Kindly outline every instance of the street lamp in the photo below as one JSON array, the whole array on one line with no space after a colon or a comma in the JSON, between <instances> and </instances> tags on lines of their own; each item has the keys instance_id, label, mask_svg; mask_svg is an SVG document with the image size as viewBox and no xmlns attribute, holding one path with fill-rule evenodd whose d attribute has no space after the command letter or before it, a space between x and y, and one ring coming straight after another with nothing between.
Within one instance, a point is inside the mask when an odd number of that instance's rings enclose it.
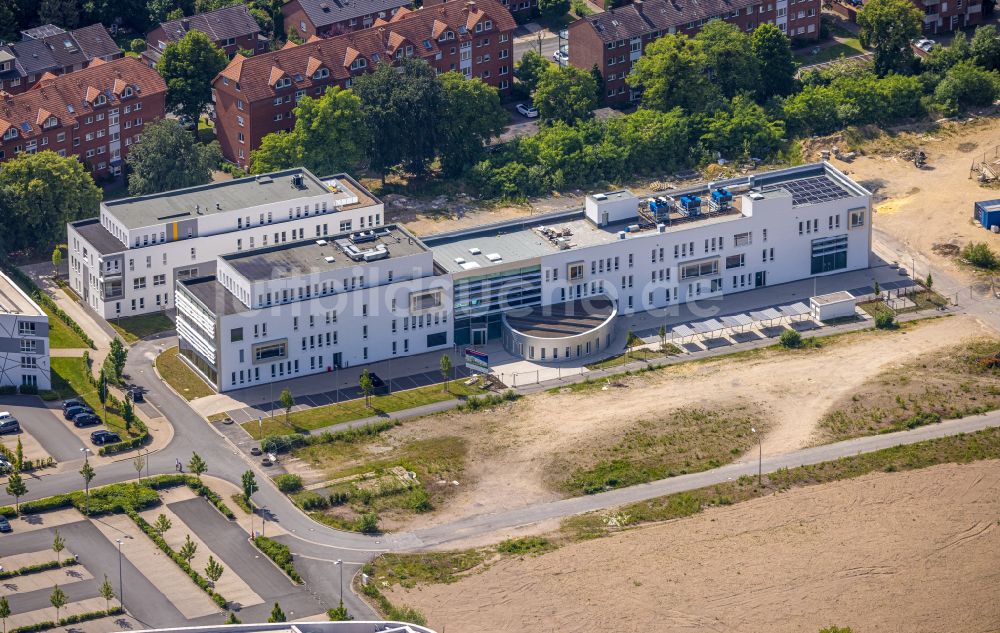
<instances>
[{"instance_id":1,"label":"street lamp","mask_svg":"<svg viewBox=\"0 0 1000 633\"><path fill-rule=\"evenodd\" d=\"M751 427L752 433L757 436L759 447L759 456L758 479L758 485L762 487L762 439L760 434L758 434L755 428Z\"/></svg>"},{"instance_id":2,"label":"street lamp","mask_svg":"<svg viewBox=\"0 0 1000 633\"><path fill-rule=\"evenodd\" d=\"M120 604L124 612L125 609L124 604L123 576L122 573L122 558L121 549L123 542L121 539L115 539L118 546L119 570L119 598Z\"/></svg>"},{"instance_id":3,"label":"street lamp","mask_svg":"<svg viewBox=\"0 0 1000 633\"><path fill-rule=\"evenodd\" d=\"M340 605L343 606L343 562L341 559L337 559L334 564L340 568Z\"/></svg>"}]
</instances>

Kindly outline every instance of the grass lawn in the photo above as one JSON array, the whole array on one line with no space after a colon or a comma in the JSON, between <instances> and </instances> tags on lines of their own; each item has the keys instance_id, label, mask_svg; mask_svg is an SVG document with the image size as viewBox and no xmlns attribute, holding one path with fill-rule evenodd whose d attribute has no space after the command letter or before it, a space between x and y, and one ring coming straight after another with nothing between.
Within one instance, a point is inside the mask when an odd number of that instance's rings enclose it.
<instances>
[{"instance_id":1,"label":"grass lawn","mask_svg":"<svg viewBox=\"0 0 1000 633\"><path fill-rule=\"evenodd\" d=\"M370 408L365 407L363 398L315 408L294 412L288 416L288 424L286 424L284 412L275 411L274 417L263 420L263 436L316 429L335 424L379 415L471 395L482 394L482 390L474 386L468 388L461 379L451 382L447 391L439 384L372 397ZM256 439L262 438L257 420L243 424L243 428Z\"/></svg>"},{"instance_id":2,"label":"grass lawn","mask_svg":"<svg viewBox=\"0 0 1000 633\"><path fill-rule=\"evenodd\" d=\"M54 391L59 394L60 399L65 399L77 397L83 400L103 419L103 410L97 394L97 388L88 381L86 365L82 357L52 357L51 362L52 386ZM111 430L117 432L124 438L130 437L124 428L124 423L117 410L107 407L107 427Z\"/></svg>"},{"instance_id":3,"label":"grass lawn","mask_svg":"<svg viewBox=\"0 0 1000 633\"><path fill-rule=\"evenodd\" d=\"M166 331L174 330L174 324L164 312L109 320L110 324L128 344L151 335Z\"/></svg>"},{"instance_id":4,"label":"grass lawn","mask_svg":"<svg viewBox=\"0 0 1000 633\"><path fill-rule=\"evenodd\" d=\"M647 362L682 353L682 349L671 343L667 343L659 350L644 348L631 351L631 352L612 357L595 363L587 364L587 368L593 370L619 366L635 361L642 360Z\"/></svg>"},{"instance_id":5,"label":"grass lawn","mask_svg":"<svg viewBox=\"0 0 1000 633\"><path fill-rule=\"evenodd\" d=\"M155 366L161 377L179 393L188 400L215 394L211 387L187 365L178 357L178 347L172 347L159 355L155 361Z\"/></svg>"},{"instance_id":6,"label":"grass lawn","mask_svg":"<svg viewBox=\"0 0 1000 633\"><path fill-rule=\"evenodd\" d=\"M846 37L831 46L822 49L815 55L811 54L812 47L808 47L795 52L796 58L805 66L836 60L842 56L846 58L863 54L866 52L861 45L859 40L855 37Z\"/></svg>"},{"instance_id":7,"label":"grass lawn","mask_svg":"<svg viewBox=\"0 0 1000 633\"><path fill-rule=\"evenodd\" d=\"M80 336L67 325L64 321L52 314L43 307L49 318L49 338L51 347L57 349L88 349L88 345L82 340Z\"/></svg>"}]
</instances>

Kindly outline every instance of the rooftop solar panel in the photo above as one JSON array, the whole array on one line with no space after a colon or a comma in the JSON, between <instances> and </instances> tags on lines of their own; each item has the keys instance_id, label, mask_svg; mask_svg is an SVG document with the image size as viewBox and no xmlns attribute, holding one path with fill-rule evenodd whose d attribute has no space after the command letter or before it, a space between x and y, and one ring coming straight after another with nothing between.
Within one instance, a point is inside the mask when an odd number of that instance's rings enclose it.
<instances>
[{"instance_id":1,"label":"rooftop solar panel","mask_svg":"<svg viewBox=\"0 0 1000 633\"><path fill-rule=\"evenodd\" d=\"M788 181L779 185L791 193L793 198L793 205L815 204L848 197L852 195L842 187L826 176L814 177Z\"/></svg>"}]
</instances>

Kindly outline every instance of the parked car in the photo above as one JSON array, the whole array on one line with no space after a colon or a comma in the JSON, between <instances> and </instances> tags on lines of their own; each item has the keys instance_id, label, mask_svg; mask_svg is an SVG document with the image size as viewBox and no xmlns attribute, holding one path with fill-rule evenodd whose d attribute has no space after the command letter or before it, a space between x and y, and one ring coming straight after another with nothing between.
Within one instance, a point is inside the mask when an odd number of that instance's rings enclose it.
<instances>
[{"instance_id":1,"label":"parked car","mask_svg":"<svg viewBox=\"0 0 1000 633\"><path fill-rule=\"evenodd\" d=\"M372 388L372 393L375 395L385 395L389 393L389 387L378 375L374 373L369 374L371 380Z\"/></svg>"},{"instance_id":2,"label":"parked car","mask_svg":"<svg viewBox=\"0 0 1000 633\"><path fill-rule=\"evenodd\" d=\"M12 532L12 527L7 518L0 515L0 532L4 533L8 533Z\"/></svg>"},{"instance_id":3,"label":"parked car","mask_svg":"<svg viewBox=\"0 0 1000 633\"><path fill-rule=\"evenodd\" d=\"M13 471L13 467L11 463L5 458L0 457L0 474L7 474Z\"/></svg>"},{"instance_id":4,"label":"parked car","mask_svg":"<svg viewBox=\"0 0 1000 633\"><path fill-rule=\"evenodd\" d=\"M567 51L563 49L559 49L553 53L553 59L557 64L561 65L565 65L569 59Z\"/></svg>"},{"instance_id":5,"label":"parked car","mask_svg":"<svg viewBox=\"0 0 1000 633\"><path fill-rule=\"evenodd\" d=\"M94 414L89 413L85 413L77 416L73 421L75 427L81 428L87 426L96 425L101 424L101 419Z\"/></svg>"},{"instance_id":6,"label":"parked car","mask_svg":"<svg viewBox=\"0 0 1000 633\"><path fill-rule=\"evenodd\" d=\"M137 403L144 402L144 396L142 390L138 388L134 388L129 392L133 402Z\"/></svg>"},{"instance_id":7,"label":"parked car","mask_svg":"<svg viewBox=\"0 0 1000 633\"><path fill-rule=\"evenodd\" d=\"M82 405L68 408L64 411L64 415L65 419L69 420L73 420L76 416L82 413L93 413L93 410L88 406Z\"/></svg>"},{"instance_id":8,"label":"parked car","mask_svg":"<svg viewBox=\"0 0 1000 633\"><path fill-rule=\"evenodd\" d=\"M537 109L531 106L521 103L516 105L516 109L520 114L527 118L537 118L539 114Z\"/></svg>"},{"instance_id":9,"label":"parked car","mask_svg":"<svg viewBox=\"0 0 1000 633\"><path fill-rule=\"evenodd\" d=\"M82 400L76 399L69 399L62 402L62 408L64 412L68 409L72 407L77 407L86 406Z\"/></svg>"},{"instance_id":10,"label":"parked car","mask_svg":"<svg viewBox=\"0 0 1000 633\"><path fill-rule=\"evenodd\" d=\"M91 440L94 445L101 446L116 443L121 441L120 436L116 433L105 430L99 430L91 433Z\"/></svg>"},{"instance_id":11,"label":"parked car","mask_svg":"<svg viewBox=\"0 0 1000 633\"><path fill-rule=\"evenodd\" d=\"M84 409L74 415L70 420L75 422L79 418L83 416L96 415L96 413L88 408L89 409Z\"/></svg>"},{"instance_id":12,"label":"parked car","mask_svg":"<svg viewBox=\"0 0 1000 633\"><path fill-rule=\"evenodd\" d=\"M21 429L19 423L19 421L13 418L9 418L0 422L0 434L16 433L20 433Z\"/></svg>"},{"instance_id":13,"label":"parked car","mask_svg":"<svg viewBox=\"0 0 1000 633\"><path fill-rule=\"evenodd\" d=\"M929 52L933 49L936 44L935 40L925 39L927 38L922 38L913 41L914 46L921 50L925 52Z\"/></svg>"}]
</instances>

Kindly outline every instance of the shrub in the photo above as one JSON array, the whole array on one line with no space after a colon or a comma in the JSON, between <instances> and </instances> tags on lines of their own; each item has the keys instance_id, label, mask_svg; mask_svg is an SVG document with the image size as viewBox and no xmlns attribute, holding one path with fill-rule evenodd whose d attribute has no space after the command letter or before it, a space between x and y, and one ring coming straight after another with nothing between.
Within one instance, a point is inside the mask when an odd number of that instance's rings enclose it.
<instances>
[{"instance_id":1,"label":"shrub","mask_svg":"<svg viewBox=\"0 0 1000 633\"><path fill-rule=\"evenodd\" d=\"M303 491L291 496L292 500L304 510L309 511L323 509L328 506L328 500L326 496L314 491Z\"/></svg>"},{"instance_id":2,"label":"shrub","mask_svg":"<svg viewBox=\"0 0 1000 633\"><path fill-rule=\"evenodd\" d=\"M301 584L302 580L294 567L292 554L287 546L271 539L262 536L254 537L253 544L274 562L295 582Z\"/></svg>"},{"instance_id":3,"label":"shrub","mask_svg":"<svg viewBox=\"0 0 1000 633\"><path fill-rule=\"evenodd\" d=\"M963 249L960 256L974 266L985 269L991 270L1000 266L1000 257L990 249L986 243L969 243Z\"/></svg>"},{"instance_id":4,"label":"shrub","mask_svg":"<svg viewBox=\"0 0 1000 633\"><path fill-rule=\"evenodd\" d=\"M38 395L39 391L38 387L35 385L31 385L23 384L18 387L19 393L25 395Z\"/></svg>"},{"instance_id":5,"label":"shrub","mask_svg":"<svg viewBox=\"0 0 1000 633\"><path fill-rule=\"evenodd\" d=\"M543 552L553 548L553 546L548 539L540 537L524 537L515 539L508 539L501 542L496 547L498 552L515 555Z\"/></svg>"},{"instance_id":6,"label":"shrub","mask_svg":"<svg viewBox=\"0 0 1000 633\"><path fill-rule=\"evenodd\" d=\"M287 494L297 492L302 489L302 480L299 475L291 474L281 474L273 478L274 482L280 491Z\"/></svg>"},{"instance_id":7,"label":"shrub","mask_svg":"<svg viewBox=\"0 0 1000 633\"><path fill-rule=\"evenodd\" d=\"M889 309L885 308L877 311L874 316L876 328L881 329L892 329L896 327L895 318L895 314Z\"/></svg>"},{"instance_id":8,"label":"shrub","mask_svg":"<svg viewBox=\"0 0 1000 633\"><path fill-rule=\"evenodd\" d=\"M429 497L429 496L424 488L418 487L409 494L406 500L406 505L412 510L418 513L428 512L434 509Z\"/></svg>"},{"instance_id":9,"label":"shrub","mask_svg":"<svg viewBox=\"0 0 1000 633\"><path fill-rule=\"evenodd\" d=\"M800 348L802 345L802 336L798 331L790 329L785 329L778 340L783 347L791 349Z\"/></svg>"},{"instance_id":10,"label":"shrub","mask_svg":"<svg viewBox=\"0 0 1000 633\"><path fill-rule=\"evenodd\" d=\"M470 397L463 403L459 404L457 410L465 412L472 412L500 405L506 402L512 402L522 397L512 390L507 390L502 393L496 394L492 394L480 397Z\"/></svg>"},{"instance_id":11,"label":"shrub","mask_svg":"<svg viewBox=\"0 0 1000 633\"><path fill-rule=\"evenodd\" d=\"M374 513L364 513L358 520L357 530L362 533L371 534L378 533L379 529L378 522L378 516Z\"/></svg>"},{"instance_id":12,"label":"shrub","mask_svg":"<svg viewBox=\"0 0 1000 633\"><path fill-rule=\"evenodd\" d=\"M345 491L337 491L330 493L328 498L330 506L336 506L341 505L348 502L351 496L349 492Z\"/></svg>"},{"instance_id":13,"label":"shrub","mask_svg":"<svg viewBox=\"0 0 1000 633\"><path fill-rule=\"evenodd\" d=\"M236 493L231 496L231 500L239 507L245 512L249 514L253 513L253 509L250 504L247 500L242 493Z\"/></svg>"},{"instance_id":14,"label":"shrub","mask_svg":"<svg viewBox=\"0 0 1000 633\"><path fill-rule=\"evenodd\" d=\"M4 385L0 387L0 395L13 395L17 393L17 387L13 385Z\"/></svg>"},{"instance_id":15,"label":"shrub","mask_svg":"<svg viewBox=\"0 0 1000 633\"><path fill-rule=\"evenodd\" d=\"M124 611L119 607L112 607L106 611L103 610L72 615L62 618L58 622L44 621L34 623L9 630L9 633L34 633L59 627L63 627L103 618L110 616L121 615Z\"/></svg>"},{"instance_id":16,"label":"shrub","mask_svg":"<svg viewBox=\"0 0 1000 633\"><path fill-rule=\"evenodd\" d=\"M24 566L18 569L6 570L0 571L0 579L4 579L36 573L71 566L78 564L78 561L74 558L68 558L61 562L54 560L44 562L33 565Z\"/></svg>"}]
</instances>

